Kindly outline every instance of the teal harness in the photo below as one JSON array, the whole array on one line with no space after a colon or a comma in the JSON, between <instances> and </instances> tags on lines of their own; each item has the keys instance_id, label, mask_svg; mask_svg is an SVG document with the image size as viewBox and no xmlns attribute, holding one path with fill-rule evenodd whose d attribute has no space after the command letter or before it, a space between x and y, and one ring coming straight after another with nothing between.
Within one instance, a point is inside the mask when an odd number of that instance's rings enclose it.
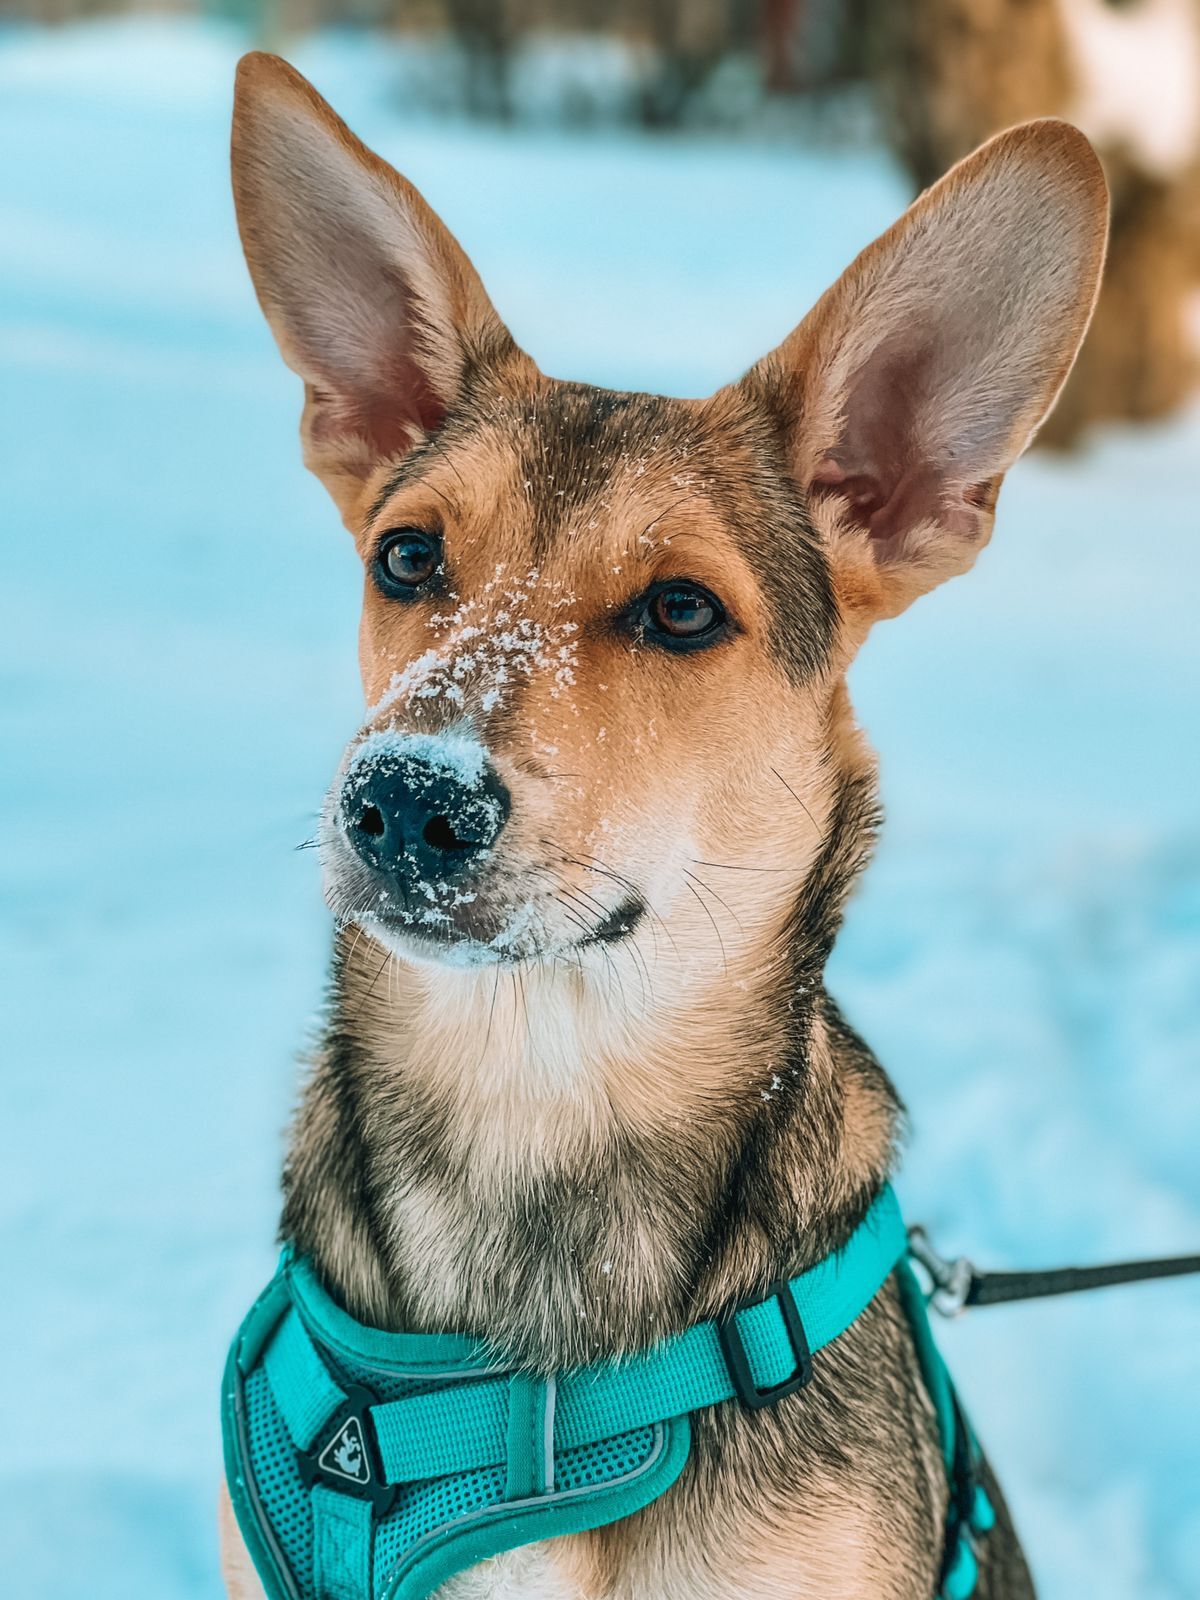
<instances>
[{"instance_id":1,"label":"teal harness","mask_svg":"<svg viewBox=\"0 0 1200 1600\"><path fill-rule=\"evenodd\" d=\"M938 1596L967 1600L977 1584L973 1542L991 1527L995 1515L978 1481L979 1454L929 1329L925 1296L909 1264L907 1237L896 1199L887 1187L843 1248L770 1293L631 1356L548 1377L505 1367L484 1344L461 1336L387 1333L356 1322L325 1293L308 1263L285 1251L276 1275L251 1309L232 1345L223 1387L222 1414L227 1481L240 1529L269 1600L424 1600L453 1574L514 1546L614 1523L654 1501L676 1481L689 1457L691 1414L735 1399L753 1410L777 1403L810 1382L813 1356L849 1328L895 1271L939 1430L951 1496Z\"/></svg>"}]
</instances>

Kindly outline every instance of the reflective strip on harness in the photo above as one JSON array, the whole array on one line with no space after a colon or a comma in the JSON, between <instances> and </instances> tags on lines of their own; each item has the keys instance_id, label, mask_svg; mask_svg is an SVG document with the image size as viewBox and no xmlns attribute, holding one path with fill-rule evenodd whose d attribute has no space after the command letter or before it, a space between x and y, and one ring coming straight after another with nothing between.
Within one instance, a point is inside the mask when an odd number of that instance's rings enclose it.
<instances>
[{"instance_id":1,"label":"reflective strip on harness","mask_svg":"<svg viewBox=\"0 0 1200 1600\"><path fill-rule=\"evenodd\" d=\"M506 1500L518 1501L553 1490L557 1382L554 1378L544 1379L521 1373L514 1373L508 1380L508 1417L506 1459Z\"/></svg>"}]
</instances>

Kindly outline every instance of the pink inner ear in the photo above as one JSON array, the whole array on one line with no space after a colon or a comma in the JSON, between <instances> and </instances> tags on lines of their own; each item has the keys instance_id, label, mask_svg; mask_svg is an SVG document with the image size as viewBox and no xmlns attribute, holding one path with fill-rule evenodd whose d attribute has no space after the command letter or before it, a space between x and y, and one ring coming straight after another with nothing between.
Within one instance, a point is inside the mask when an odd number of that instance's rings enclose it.
<instances>
[{"instance_id":1,"label":"pink inner ear","mask_svg":"<svg viewBox=\"0 0 1200 1600\"><path fill-rule=\"evenodd\" d=\"M813 492L839 495L845 501L853 522L869 535L876 559L884 563L901 552L906 534L931 520L952 537L974 539L980 532L980 512L950 484L948 473L929 455L939 447L937 438L923 438L918 416L937 417L938 407L929 405L930 391L935 389L937 352L932 346L895 341L878 347L851 379L845 401L843 434L834 451L819 462L811 481Z\"/></svg>"},{"instance_id":2,"label":"pink inner ear","mask_svg":"<svg viewBox=\"0 0 1200 1600\"><path fill-rule=\"evenodd\" d=\"M400 411L395 399L381 396L368 398L362 406L359 431L369 440L378 456L385 458L407 452L416 442L423 428L419 420Z\"/></svg>"},{"instance_id":3,"label":"pink inner ear","mask_svg":"<svg viewBox=\"0 0 1200 1600\"><path fill-rule=\"evenodd\" d=\"M979 540L985 515L992 511L998 479L950 491L945 475L929 463L914 463L889 489L879 478L865 473L849 474L829 456L818 465L810 485L815 494L837 494L845 501L853 522L868 534L875 557L883 564L900 553L906 533L924 523L935 522L948 536L968 542Z\"/></svg>"},{"instance_id":4,"label":"pink inner ear","mask_svg":"<svg viewBox=\"0 0 1200 1600\"><path fill-rule=\"evenodd\" d=\"M844 498L855 514L855 520L866 526L869 522L871 512L880 504L881 495L879 481L874 477L862 472L852 475L846 471L831 457L825 457L818 465L814 472L811 486L814 491L829 490L835 491Z\"/></svg>"},{"instance_id":5,"label":"pink inner ear","mask_svg":"<svg viewBox=\"0 0 1200 1600\"><path fill-rule=\"evenodd\" d=\"M450 398L436 392L428 371L427 353L421 335L428 334L425 311L407 279L389 263L381 260L377 240L344 225L328 256L329 280L319 279L322 290L315 305L303 307L296 319L298 339L307 363L312 401L308 433L314 441L330 447L349 439L364 440L377 461L397 457L444 424ZM444 343L456 339L455 330L442 330Z\"/></svg>"},{"instance_id":6,"label":"pink inner ear","mask_svg":"<svg viewBox=\"0 0 1200 1600\"><path fill-rule=\"evenodd\" d=\"M387 391L367 394L360 399L363 431L382 455L394 455L412 447L420 437L435 433L444 423L448 408L444 400L435 393L421 367L407 356L398 353L392 361Z\"/></svg>"},{"instance_id":7,"label":"pink inner ear","mask_svg":"<svg viewBox=\"0 0 1200 1600\"><path fill-rule=\"evenodd\" d=\"M439 430L447 414L446 404L431 388L422 370L405 356L395 355L385 387L364 384L349 391L334 379L312 387L313 408L310 433L313 440L326 445L349 437L364 438L381 461L408 452L421 438Z\"/></svg>"},{"instance_id":8,"label":"pink inner ear","mask_svg":"<svg viewBox=\"0 0 1200 1600\"><path fill-rule=\"evenodd\" d=\"M969 538L978 532L978 514L967 505L947 500L945 476L929 463L914 462L893 479L866 472L847 473L832 457L826 457L818 466L811 481L814 492L836 493L846 502L852 521L866 532L874 544L877 560L886 561L910 529L934 519L952 535Z\"/></svg>"}]
</instances>

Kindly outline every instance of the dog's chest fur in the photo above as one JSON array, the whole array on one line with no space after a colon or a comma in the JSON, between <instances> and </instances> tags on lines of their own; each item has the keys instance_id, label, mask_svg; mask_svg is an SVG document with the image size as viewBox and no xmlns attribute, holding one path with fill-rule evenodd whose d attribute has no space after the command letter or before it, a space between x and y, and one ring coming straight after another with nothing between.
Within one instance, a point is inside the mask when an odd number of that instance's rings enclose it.
<instances>
[{"instance_id":1,"label":"dog's chest fur","mask_svg":"<svg viewBox=\"0 0 1200 1600\"><path fill-rule=\"evenodd\" d=\"M438 1590L436 1600L583 1600L578 1585L565 1574L547 1544L538 1544L521 1548L456 1576Z\"/></svg>"},{"instance_id":2,"label":"dog's chest fur","mask_svg":"<svg viewBox=\"0 0 1200 1600\"><path fill-rule=\"evenodd\" d=\"M613 1076L618 1038L550 993L497 1000L489 1031L500 1043L454 1040L417 998L383 994L393 1016L399 1002L414 1028L401 1055L361 997L358 976L340 973L354 1032L334 1030L310 1084L289 1166L285 1228L359 1316L387 1326L484 1332L542 1369L558 1370L648 1344L824 1254L852 1230L886 1163L894 1101L818 993L811 1010L788 1015L796 1037L784 1088L764 1100L754 1061L730 1061L740 1042L731 1028L711 1080L665 1093L665 1074L678 1071L678 1050L642 1037L635 1044L648 1075L640 1093ZM585 1535L518 1550L450 1581L440 1600L812 1600L865 1595L929 1600L945 1489L932 1424L901 1311L888 1291L821 1360L819 1376L799 1404L751 1415L730 1404L694 1419L692 1459L672 1493L632 1518ZM521 1034L527 1006L543 1021Z\"/></svg>"},{"instance_id":3,"label":"dog's chest fur","mask_svg":"<svg viewBox=\"0 0 1200 1600\"><path fill-rule=\"evenodd\" d=\"M601 1592L610 1600L739 1600L857 1600L860 1596L892 1594L892 1589L877 1587L860 1554L867 1544L866 1530L850 1517L815 1522L793 1542L783 1565L775 1565L776 1551L771 1552L773 1571L756 1571L731 1561L722 1573L708 1560L668 1572L649 1564L628 1569L619 1585L597 1591L585 1539L533 1545L502 1555L455 1577L439 1589L434 1600L596 1600Z\"/></svg>"}]
</instances>

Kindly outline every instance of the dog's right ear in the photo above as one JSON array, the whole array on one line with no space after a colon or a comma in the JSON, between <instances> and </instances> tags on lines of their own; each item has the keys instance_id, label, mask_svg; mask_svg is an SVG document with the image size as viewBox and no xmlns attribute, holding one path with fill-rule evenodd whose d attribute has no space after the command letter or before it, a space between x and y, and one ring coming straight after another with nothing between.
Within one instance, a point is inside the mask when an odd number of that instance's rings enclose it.
<instances>
[{"instance_id":1,"label":"dog's right ear","mask_svg":"<svg viewBox=\"0 0 1200 1600\"><path fill-rule=\"evenodd\" d=\"M366 486L379 465L396 460L439 428L475 370L513 357L515 348L464 252L412 185L364 146L301 75L278 57L256 52L242 58L237 74L232 139L233 187L242 242L257 295L286 363L304 380L306 396L302 427L305 462L328 488L352 532L363 515Z\"/></svg>"}]
</instances>

